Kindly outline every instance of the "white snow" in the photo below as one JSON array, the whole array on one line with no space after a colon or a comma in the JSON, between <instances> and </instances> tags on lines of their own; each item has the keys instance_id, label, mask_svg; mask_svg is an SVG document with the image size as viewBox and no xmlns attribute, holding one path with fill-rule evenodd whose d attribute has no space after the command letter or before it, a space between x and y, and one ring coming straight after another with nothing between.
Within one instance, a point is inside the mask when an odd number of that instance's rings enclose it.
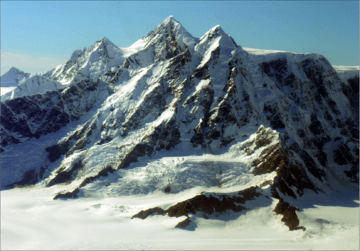
<instances>
[{"instance_id":1,"label":"white snow","mask_svg":"<svg viewBox=\"0 0 360 251\"><path fill-rule=\"evenodd\" d=\"M341 66L333 65L332 67L334 68L342 81L343 82L346 84L347 84L347 79L352 78L356 76L360 77L359 76L359 66Z\"/></svg>"},{"instance_id":2,"label":"white snow","mask_svg":"<svg viewBox=\"0 0 360 251\"><path fill-rule=\"evenodd\" d=\"M0 92L1 95L3 95L14 90L16 87L1 87Z\"/></svg>"},{"instance_id":3,"label":"white snow","mask_svg":"<svg viewBox=\"0 0 360 251\"><path fill-rule=\"evenodd\" d=\"M143 49L146 43L147 42L142 39L137 40L134 44L129 47L122 47L120 48L122 51L124 58L126 58L142 49Z\"/></svg>"},{"instance_id":4,"label":"white snow","mask_svg":"<svg viewBox=\"0 0 360 251\"><path fill-rule=\"evenodd\" d=\"M195 47L195 51L197 54L202 56L202 60L198 67L198 68L202 68L210 59L213 51L218 48L221 48L220 52L222 58L229 60L230 56L233 51L237 49L237 45L233 41L233 40L229 35L225 33L219 25L217 25L204 34L199 40Z\"/></svg>"},{"instance_id":5,"label":"white snow","mask_svg":"<svg viewBox=\"0 0 360 251\"><path fill-rule=\"evenodd\" d=\"M157 27L156 31L172 28L180 48L189 47L193 60L183 70L179 83L185 81L190 73L210 62L209 71L211 78L193 81L195 85L184 91L183 97L166 97L167 106L161 114L151 110L141 118L140 125L123 137L121 123L131 120L139 107L146 109L149 104L144 100L163 87L163 77L169 69L171 60L154 62L156 53L165 53L157 43L162 38L161 34L151 33L127 48L119 48L105 38L86 49L75 51L66 63L44 74L33 75L20 79L18 87L2 87L2 100L66 88L68 84L83 80L101 78L106 85L117 69L122 72L117 80L109 85L112 93L101 89L83 102L90 102L97 97L97 103L79 121L75 121L55 132L14 145L7 146L2 158L1 182L3 186L19 181L26 170L37 170L42 166L47 166L46 179L34 186L3 191L1 195L1 249L127 249L353 249L359 249L359 207L352 201L338 205L314 203L298 212L300 224L306 227L307 231L290 231L272 211L278 201L274 199L269 205L238 214L225 214L213 219L195 218L197 228L193 231L183 231L173 227L185 217L152 216L144 220L129 218L141 210L156 206L164 208L203 192L234 192L274 180L276 172L256 176L251 173L250 164L268 145L258 149L250 156L241 151L243 144L254 139L258 124L264 122L261 107L276 100L285 100L273 81L261 74L259 63L285 57L292 62L293 71L298 77L302 78L294 63L307 58L319 58L319 54L303 54L238 47L220 26L215 26L199 40L191 36L171 15ZM208 88L214 90L214 97L221 97L230 72L228 62L236 57L242 61L247 77L237 86L239 95L246 89L253 107L259 107L259 119L241 128L241 135L237 135L239 128L236 124L226 126L223 137L234 136L237 143L228 148L217 148L219 141L214 140L207 151L191 147L189 140L192 134L184 134L202 121L200 101ZM74 200L51 200L57 192L74 190L87 177L97 174L107 164L118 164L123 157L124 149L130 149L153 131L155 127L165 125L175 114L173 104L182 99L186 100L178 108L178 121L187 120L186 116L191 114L195 117L186 125L181 123L182 142L169 151L160 151L153 157L140 157L126 169L119 169L109 176L99 178L81 188L81 198ZM80 130L85 123L94 124L95 128L87 139L91 142L67 157L62 157L53 163L48 163L46 148L66 139L76 130ZM61 167L69 168L77 159L82 160L83 168L72 183L44 187ZM358 67L333 67L342 79L359 73ZM127 69L119 68L129 56L136 62ZM166 195L162 192L169 183L171 187L171 193ZM287 104L279 102L279 109L287 110ZM98 140L109 137L107 143L97 144ZM216 108L221 101L214 101L211 108ZM303 110L302 114L305 118L311 110ZM111 69L110 78L102 74ZM269 195L269 186L264 186L264 191ZM332 201L327 193L322 199ZM220 55L212 53L220 47ZM278 134L271 144L278 143ZM13 74L11 79L16 79L17 75ZM180 83L176 90L183 88ZM195 102L188 101L195 97ZM337 100L334 93L332 99Z\"/></svg>"},{"instance_id":6,"label":"white snow","mask_svg":"<svg viewBox=\"0 0 360 251\"><path fill-rule=\"evenodd\" d=\"M290 52L278 50L274 50L256 49L252 48L242 47L249 55L252 60L258 63L267 62L268 62L279 59L280 58L286 58L288 61L293 62L300 62L308 58L318 58L323 57L322 55L315 53L300 53Z\"/></svg>"},{"instance_id":7,"label":"white snow","mask_svg":"<svg viewBox=\"0 0 360 251\"><path fill-rule=\"evenodd\" d=\"M16 87L20 81L29 77L30 75L29 73L25 73L22 71L14 67L11 68L11 69L2 76L1 77L1 87Z\"/></svg>"},{"instance_id":8,"label":"white snow","mask_svg":"<svg viewBox=\"0 0 360 251\"><path fill-rule=\"evenodd\" d=\"M296 249L300 250L319 249L324 250L329 249L341 250L348 249L357 250L359 246L359 207L349 207L317 206L298 212L300 223L308 228L305 232L301 230L291 231L281 222L281 216L276 215L272 212L277 202L276 200L269 206L226 217L220 216L214 219L195 218L197 226L193 232L174 228L177 223L185 219L185 217L173 218L166 216L150 216L145 220L129 218L141 210L161 205L165 210L168 206L200 193L200 189L194 189L174 195L155 192L147 195L101 198L82 198L75 200L52 200L54 189L33 187L2 191L1 198L1 249L6 250L38 250L45 249L62 250L66 249L75 250L123 250L127 249L146 250L154 249L208 250L286 249Z\"/></svg>"},{"instance_id":9,"label":"white snow","mask_svg":"<svg viewBox=\"0 0 360 251\"><path fill-rule=\"evenodd\" d=\"M210 81L209 79L204 79L206 80L201 80L196 86L196 90L197 92L204 88L205 88L209 85Z\"/></svg>"},{"instance_id":10,"label":"white snow","mask_svg":"<svg viewBox=\"0 0 360 251\"><path fill-rule=\"evenodd\" d=\"M2 93L1 97L1 101L3 102L7 100L25 96L29 96L39 94L43 94L49 91L59 90L60 89L64 88L60 82L50 80L40 75L31 75L30 77L19 82L19 85L15 88L9 92L3 95Z\"/></svg>"}]
</instances>

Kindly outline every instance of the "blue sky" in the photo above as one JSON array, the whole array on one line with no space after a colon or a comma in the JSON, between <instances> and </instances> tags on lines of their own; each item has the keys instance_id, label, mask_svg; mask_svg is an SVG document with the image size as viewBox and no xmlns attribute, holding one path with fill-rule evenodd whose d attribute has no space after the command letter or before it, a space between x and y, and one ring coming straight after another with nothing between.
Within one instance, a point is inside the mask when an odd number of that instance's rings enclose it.
<instances>
[{"instance_id":1,"label":"blue sky","mask_svg":"<svg viewBox=\"0 0 360 251\"><path fill-rule=\"evenodd\" d=\"M302 53L319 53L325 56L333 65L359 65L359 1L222 1L200 1L196 2L184 1L152 1L148 2L118 1L1 1L1 76L13 66L27 72L34 73L49 70L66 61L75 49L82 49L91 45L106 36L115 44L120 47L125 47L129 46L155 28L162 20L171 15L184 26L186 30L196 37L200 37L207 31L216 25L220 24L224 31L233 37L236 42L243 47L280 50Z\"/></svg>"}]
</instances>

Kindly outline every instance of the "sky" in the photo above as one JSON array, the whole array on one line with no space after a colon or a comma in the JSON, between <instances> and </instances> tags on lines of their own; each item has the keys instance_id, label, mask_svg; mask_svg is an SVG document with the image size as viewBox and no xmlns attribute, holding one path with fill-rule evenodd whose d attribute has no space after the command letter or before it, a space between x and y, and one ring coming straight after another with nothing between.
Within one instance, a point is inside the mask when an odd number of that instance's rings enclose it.
<instances>
[{"instance_id":1,"label":"sky","mask_svg":"<svg viewBox=\"0 0 360 251\"><path fill-rule=\"evenodd\" d=\"M0 2L1 14L1 76L13 66L30 73L37 73L46 71L66 62L71 57L72 51L93 45L97 41L106 37L116 45L120 47L128 47L142 37L146 35L171 14L192 35L199 38L206 32L216 25L220 25L225 32L233 37L236 42L243 47L288 51L300 53L318 53L323 55L334 65L359 65L359 1L160 1L34 1L4 1Z\"/></svg>"}]
</instances>

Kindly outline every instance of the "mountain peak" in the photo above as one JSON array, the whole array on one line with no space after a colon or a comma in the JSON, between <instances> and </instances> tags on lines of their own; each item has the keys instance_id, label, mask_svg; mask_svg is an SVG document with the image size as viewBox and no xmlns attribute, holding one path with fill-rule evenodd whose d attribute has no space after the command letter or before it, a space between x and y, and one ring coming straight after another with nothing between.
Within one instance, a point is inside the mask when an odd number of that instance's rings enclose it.
<instances>
[{"instance_id":1,"label":"mountain peak","mask_svg":"<svg viewBox=\"0 0 360 251\"><path fill-rule=\"evenodd\" d=\"M19 82L20 81L25 78L27 78L31 75L28 73L26 73L15 67L11 67L10 70L1 76L1 87L10 87L17 86Z\"/></svg>"},{"instance_id":2,"label":"mountain peak","mask_svg":"<svg viewBox=\"0 0 360 251\"><path fill-rule=\"evenodd\" d=\"M102 44L106 46L111 45L115 46L114 43L113 43L106 37L102 38L102 39L98 41L97 40L95 44Z\"/></svg>"},{"instance_id":3,"label":"mountain peak","mask_svg":"<svg viewBox=\"0 0 360 251\"><path fill-rule=\"evenodd\" d=\"M105 37L99 41L102 41L100 42L106 43L110 43L108 42L113 43L106 37Z\"/></svg>"},{"instance_id":4,"label":"mountain peak","mask_svg":"<svg viewBox=\"0 0 360 251\"><path fill-rule=\"evenodd\" d=\"M156 45L158 48L162 42L169 39L176 41L181 48L185 50L185 47L192 47L198 41L191 34L187 32L185 28L171 15L162 21L153 31L149 32L147 36L145 37L145 41L149 44Z\"/></svg>"},{"instance_id":5,"label":"mountain peak","mask_svg":"<svg viewBox=\"0 0 360 251\"><path fill-rule=\"evenodd\" d=\"M177 25L175 24L182 26L171 14L170 16L164 19L157 27L162 26L166 26L174 24Z\"/></svg>"},{"instance_id":6,"label":"mountain peak","mask_svg":"<svg viewBox=\"0 0 360 251\"><path fill-rule=\"evenodd\" d=\"M220 25L217 25L215 26L211 29L210 30L218 31L218 30L223 32L223 31Z\"/></svg>"},{"instance_id":7,"label":"mountain peak","mask_svg":"<svg viewBox=\"0 0 360 251\"><path fill-rule=\"evenodd\" d=\"M208 34L209 37L213 37L214 36L219 37L217 36L222 36L231 37L226 33L225 33L223 29L222 29L220 25L216 25L207 32L206 32L204 36Z\"/></svg>"},{"instance_id":8,"label":"mountain peak","mask_svg":"<svg viewBox=\"0 0 360 251\"><path fill-rule=\"evenodd\" d=\"M30 75L27 73L26 73L19 69L15 67L12 67L3 75L8 74L26 74Z\"/></svg>"},{"instance_id":9,"label":"mountain peak","mask_svg":"<svg viewBox=\"0 0 360 251\"><path fill-rule=\"evenodd\" d=\"M53 70L49 72L50 79L58 81L65 85L69 84L73 81L78 81L82 79L93 78L101 75L106 71L111 68L115 65L120 65L124 62L122 51L106 37L102 38L102 39L97 41L92 45L82 50L80 49L74 51L71 56L64 64L57 67Z\"/></svg>"},{"instance_id":10,"label":"mountain peak","mask_svg":"<svg viewBox=\"0 0 360 251\"><path fill-rule=\"evenodd\" d=\"M17 72L21 72L21 70L15 67L11 67L9 71L7 72L15 72L13 73Z\"/></svg>"},{"instance_id":11,"label":"mountain peak","mask_svg":"<svg viewBox=\"0 0 360 251\"><path fill-rule=\"evenodd\" d=\"M171 14L170 16L163 20L161 23L164 23L175 22L173 21L177 22L173 16Z\"/></svg>"},{"instance_id":12,"label":"mountain peak","mask_svg":"<svg viewBox=\"0 0 360 251\"><path fill-rule=\"evenodd\" d=\"M239 47L236 42L235 42L231 36L224 32L220 25L216 25L208 31L200 38L195 50L203 54L207 47L212 48L210 45L210 47L207 45L215 43L216 44L229 53Z\"/></svg>"},{"instance_id":13,"label":"mountain peak","mask_svg":"<svg viewBox=\"0 0 360 251\"><path fill-rule=\"evenodd\" d=\"M162 21L150 34L155 33L155 34L164 33L170 33L172 29L180 30L184 29L185 30L181 24L171 15Z\"/></svg>"}]
</instances>

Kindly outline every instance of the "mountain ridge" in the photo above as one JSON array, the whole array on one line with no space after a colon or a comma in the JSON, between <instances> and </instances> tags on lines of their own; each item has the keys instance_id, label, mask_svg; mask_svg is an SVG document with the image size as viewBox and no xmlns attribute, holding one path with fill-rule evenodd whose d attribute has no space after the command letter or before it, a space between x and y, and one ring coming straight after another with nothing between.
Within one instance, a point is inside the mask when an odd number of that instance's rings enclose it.
<instances>
[{"instance_id":1,"label":"mountain ridge","mask_svg":"<svg viewBox=\"0 0 360 251\"><path fill-rule=\"evenodd\" d=\"M38 77L57 82L59 86L45 93L2 99L1 129L2 173L1 189L36 183L40 186L59 187L59 192L54 198L75 198L96 193L95 188L109 194L111 189L121 194L122 190L137 193L135 184L141 184L142 194L157 190L175 193L197 186L226 188L241 184L238 192L257 186L261 191L261 195L254 203L270 196L280 200L279 206L294 210L288 203L293 199L299 199L307 193L328 193L342 186L356 190L359 182L359 137L358 120L359 116L358 77L355 73L339 75L326 58L318 54L273 53L269 58L259 53L250 54L238 44L217 25L198 39L193 38L173 17L169 17L139 41L128 56L127 50L117 47L105 37L87 49L75 51L66 63ZM29 163L16 159L18 154L31 146L41 155ZM129 173L142 176L142 172L149 174L141 181L131 177L127 181L131 189L121 183ZM195 213L202 197L190 201L195 208L186 207L186 212ZM151 168L165 170L162 177L147 170ZM162 164L167 155L175 164ZM210 162L199 156L209 154ZM179 156L183 153L184 160L174 160ZM295 223L290 229L299 229ZM278 208L277 212L286 213Z\"/></svg>"},{"instance_id":2,"label":"mountain ridge","mask_svg":"<svg viewBox=\"0 0 360 251\"><path fill-rule=\"evenodd\" d=\"M18 85L22 80L27 78L31 75L28 73L26 73L22 71L15 67L12 67L11 69L2 76L1 77L1 87L14 87Z\"/></svg>"}]
</instances>

